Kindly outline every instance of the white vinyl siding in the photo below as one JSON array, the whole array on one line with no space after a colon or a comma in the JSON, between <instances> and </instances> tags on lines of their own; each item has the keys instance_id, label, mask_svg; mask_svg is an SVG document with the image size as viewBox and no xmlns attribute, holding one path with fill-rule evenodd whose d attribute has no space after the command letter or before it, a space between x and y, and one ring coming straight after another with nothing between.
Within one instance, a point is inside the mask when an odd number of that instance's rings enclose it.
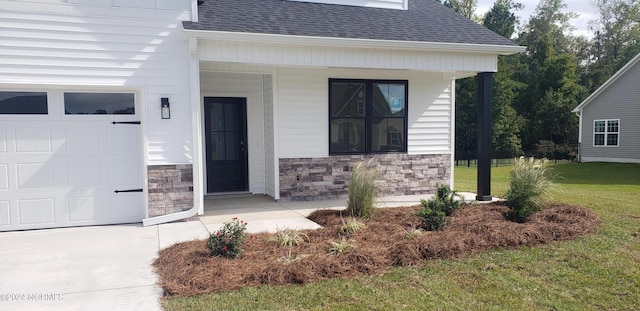
<instances>
[{"instance_id":1,"label":"white vinyl siding","mask_svg":"<svg viewBox=\"0 0 640 311\"><path fill-rule=\"evenodd\" d=\"M266 169L265 144L265 110L263 90L263 75L257 74L223 73L215 72L201 72L200 76L202 97L243 97L247 99L247 125L248 153L249 191L256 194L265 194Z\"/></svg>"},{"instance_id":2,"label":"white vinyl siding","mask_svg":"<svg viewBox=\"0 0 640 311\"><path fill-rule=\"evenodd\" d=\"M144 129L148 165L173 164L186 164L192 162L191 113L191 100L189 96L188 51L182 31L182 21L191 19L191 0L161 0L129 1L113 0L70 0L10 1L0 0L0 38L2 45L0 52L0 85L23 89L39 86L98 91L122 88L134 90L140 94L142 125ZM169 97L171 102L171 119L165 120L160 119L160 97Z\"/></svg>"},{"instance_id":3,"label":"white vinyl siding","mask_svg":"<svg viewBox=\"0 0 640 311\"><path fill-rule=\"evenodd\" d=\"M292 158L323 157L329 155L328 118L328 78L361 79L383 79L408 80L408 147L407 154L450 154L451 150L452 98L451 81L442 78L441 74L435 73L395 71L356 70L330 69L279 68L277 77L278 81L278 93L277 98L279 126L278 130L279 158Z\"/></svg>"}]
</instances>

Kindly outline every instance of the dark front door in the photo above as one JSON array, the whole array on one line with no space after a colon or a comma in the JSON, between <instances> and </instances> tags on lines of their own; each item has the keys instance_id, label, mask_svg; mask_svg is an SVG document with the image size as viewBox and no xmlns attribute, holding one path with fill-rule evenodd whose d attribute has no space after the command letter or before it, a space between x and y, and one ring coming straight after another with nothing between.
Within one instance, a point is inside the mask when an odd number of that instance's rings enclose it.
<instances>
[{"instance_id":1,"label":"dark front door","mask_svg":"<svg viewBox=\"0 0 640 311\"><path fill-rule=\"evenodd\" d=\"M247 163L246 112L246 98L214 97L204 97L205 124L207 183L207 193L223 192L244 191L248 190Z\"/></svg>"}]
</instances>

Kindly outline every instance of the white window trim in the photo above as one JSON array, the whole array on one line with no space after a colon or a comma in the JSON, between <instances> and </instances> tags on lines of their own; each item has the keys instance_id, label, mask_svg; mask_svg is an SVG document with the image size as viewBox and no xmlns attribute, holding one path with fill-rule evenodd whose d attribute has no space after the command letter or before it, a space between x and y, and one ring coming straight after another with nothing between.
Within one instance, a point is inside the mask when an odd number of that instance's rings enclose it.
<instances>
[{"instance_id":1,"label":"white window trim","mask_svg":"<svg viewBox=\"0 0 640 311\"><path fill-rule=\"evenodd\" d=\"M619 147L620 145L620 140L621 124L620 119L595 119L593 123L592 132L593 132L592 141L593 147L599 147L597 148L608 147ZM607 138L608 134L617 134L618 136L617 144L615 145L608 145L608 142ZM608 122L610 121L617 121L618 123L618 131L616 132L609 132L608 129ZM605 123L605 131L596 133L595 128L596 122L601 122L599 121L604 121ZM595 135L598 134L603 134L604 136L604 145L596 145L595 142Z\"/></svg>"}]
</instances>

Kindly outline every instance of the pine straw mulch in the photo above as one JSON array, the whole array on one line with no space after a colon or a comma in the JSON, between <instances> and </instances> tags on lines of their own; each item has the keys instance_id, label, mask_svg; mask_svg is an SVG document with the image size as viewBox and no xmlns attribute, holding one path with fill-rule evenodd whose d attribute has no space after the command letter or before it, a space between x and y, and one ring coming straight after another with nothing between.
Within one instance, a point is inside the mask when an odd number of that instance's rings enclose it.
<instances>
[{"instance_id":1,"label":"pine straw mulch","mask_svg":"<svg viewBox=\"0 0 640 311\"><path fill-rule=\"evenodd\" d=\"M457 258L491 249L510 249L570 239L595 232L601 221L591 210L581 207L553 203L523 224L506 221L501 214L507 208L497 203L470 206L457 211L450 219L450 223L443 231L421 233L409 239L405 238L406 229L411 226L419 226L421 220L414 214L421 206L377 209L371 219L364 221L366 228L348 237L348 241L356 247L344 253L335 255L329 255L330 241L341 241L336 229L341 225L340 212L332 210L318 210L308 217L324 227L316 230L302 230L310 239L295 247L285 247L269 240L271 234L263 233L253 235L240 257L232 259L210 256L205 239L176 244L160 251L154 265L166 295L187 296L238 289L249 286L295 284L303 284L323 279L385 273L391 266L411 266L418 265L429 259Z\"/></svg>"}]
</instances>

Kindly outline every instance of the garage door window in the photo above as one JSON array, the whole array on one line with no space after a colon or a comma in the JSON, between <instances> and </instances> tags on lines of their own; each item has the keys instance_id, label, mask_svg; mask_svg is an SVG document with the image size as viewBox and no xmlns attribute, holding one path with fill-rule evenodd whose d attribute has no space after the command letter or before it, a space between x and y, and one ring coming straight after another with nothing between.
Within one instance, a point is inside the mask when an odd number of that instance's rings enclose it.
<instances>
[{"instance_id":1,"label":"garage door window","mask_svg":"<svg viewBox=\"0 0 640 311\"><path fill-rule=\"evenodd\" d=\"M70 115L131 115L135 114L134 93L87 93L65 92L64 96L65 114Z\"/></svg>"},{"instance_id":2,"label":"garage door window","mask_svg":"<svg viewBox=\"0 0 640 311\"><path fill-rule=\"evenodd\" d=\"M48 114L47 97L47 92L24 92L0 91L0 114L42 114L44 115Z\"/></svg>"}]
</instances>

